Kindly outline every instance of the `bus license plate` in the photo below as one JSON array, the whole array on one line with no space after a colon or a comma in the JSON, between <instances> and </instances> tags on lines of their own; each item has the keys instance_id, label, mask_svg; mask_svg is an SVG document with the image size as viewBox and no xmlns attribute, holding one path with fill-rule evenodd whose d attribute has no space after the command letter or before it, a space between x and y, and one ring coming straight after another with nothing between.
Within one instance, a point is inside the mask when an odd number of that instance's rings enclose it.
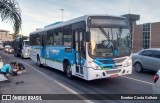
<instances>
[{"instance_id":1,"label":"bus license plate","mask_svg":"<svg viewBox=\"0 0 160 103\"><path fill-rule=\"evenodd\" d=\"M110 76L112 78L114 78L118 76L118 74L115 74Z\"/></svg>"}]
</instances>

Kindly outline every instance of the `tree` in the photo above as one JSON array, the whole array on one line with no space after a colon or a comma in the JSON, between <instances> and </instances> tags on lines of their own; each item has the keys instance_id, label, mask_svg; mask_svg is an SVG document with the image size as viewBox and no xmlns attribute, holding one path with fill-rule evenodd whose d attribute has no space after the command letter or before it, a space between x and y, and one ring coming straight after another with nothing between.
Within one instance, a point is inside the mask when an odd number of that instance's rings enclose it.
<instances>
[{"instance_id":1,"label":"tree","mask_svg":"<svg viewBox=\"0 0 160 103\"><path fill-rule=\"evenodd\" d=\"M0 14L2 21L6 21L7 23L11 23L13 26L14 32L14 36L18 35L19 32L21 28L21 24L22 22L21 17L20 8L18 4L15 0L0 0Z\"/></svg>"}]
</instances>

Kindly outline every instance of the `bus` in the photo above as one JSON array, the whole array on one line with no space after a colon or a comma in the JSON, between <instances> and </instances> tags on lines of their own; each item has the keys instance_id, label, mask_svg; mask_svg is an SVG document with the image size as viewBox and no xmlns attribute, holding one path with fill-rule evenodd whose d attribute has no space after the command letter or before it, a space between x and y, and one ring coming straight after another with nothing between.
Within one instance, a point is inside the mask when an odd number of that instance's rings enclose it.
<instances>
[{"instance_id":1,"label":"bus","mask_svg":"<svg viewBox=\"0 0 160 103\"><path fill-rule=\"evenodd\" d=\"M131 55L132 51L131 40L131 36L129 26L126 18L118 16L102 15L87 15L80 17L64 22L58 23L51 25L30 33L30 58L37 63L38 66L47 66L65 72L67 77L71 78L74 76L87 80L92 80L104 78L111 78L124 75L131 74L132 72L132 60Z\"/></svg>"}]
</instances>

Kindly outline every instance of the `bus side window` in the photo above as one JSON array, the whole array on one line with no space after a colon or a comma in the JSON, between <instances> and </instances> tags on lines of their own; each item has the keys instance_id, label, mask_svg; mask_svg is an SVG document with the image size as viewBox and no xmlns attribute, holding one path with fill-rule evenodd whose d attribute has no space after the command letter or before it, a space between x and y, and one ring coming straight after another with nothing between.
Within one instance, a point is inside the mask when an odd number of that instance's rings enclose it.
<instances>
[{"instance_id":1,"label":"bus side window","mask_svg":"<svg viewBox=\"0 0 160 103\"><path fill-rule=\"evenodd\" d=\"M51 30L47 32L47 45L54 45L54 32L55 31Z\"/></svg>"},{"instance_id":2,"label":"bus side window","mask_svg":"<svg viewBox=\"0 0 160 103\"><path fill-rule=\"evenodd\" d=\"M55 30L54 37L54 45L62 45L62 40L63 34L62 36L63 32L62 34L62 29L58 28L60 29Z\"/></svg>"},{"instance_id":3,"label":"bus side window","mask_svg":"<svg viewBox=\"0 0 160 103\"><path fill-rule=\"evenodd\" d=\"M63 35L64 39L63 37L64 42L64 46L71 46L72 42L71 44L72 40L72 31L71 26L65 26L63 29Z\"/></svg>"}]
</instances>

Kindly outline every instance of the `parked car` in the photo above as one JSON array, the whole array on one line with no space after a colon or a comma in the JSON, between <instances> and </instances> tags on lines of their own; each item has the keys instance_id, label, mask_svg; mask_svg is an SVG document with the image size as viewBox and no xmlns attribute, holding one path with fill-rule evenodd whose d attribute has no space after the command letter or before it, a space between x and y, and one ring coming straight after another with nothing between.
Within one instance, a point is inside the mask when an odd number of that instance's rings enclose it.
<instances>
[{"instance_id":1,"label":"parked car","mask_svg":"<svg viewBox=\"0 0 160 103\"><path fill-rule=\"evenodd\" d=\"M4 52L7 52L7 54L10 47L11 49L11 46L10 45L6 45L4 48Z\"/></svg>"},{"instance_id":2,"label":"parked car","mask_svg":"<svg viewBox=\"0 0 160 103\"><path fill-rule=\"evenodd\" d=\"M136 72L141 72L146 69L147 70L158 71L160 66L160 48L149 48L151 49L146 49L142 50L137 53L135 53L132 55L133 65L135 69Z\"/></svg>"},{"instance_id":3,"label":"parked car","mask_svg":"<svg viewBox=\"0 0 160 103\"><path fill-rule=\"evenodd\" d=\"M153 90L153 94L160 94L160 69L154 76L154 81Z\"/></svg>"},{"instance_id":4,"label":"parked car","mask_svg":"<svg viewBox=\"0 0 160 103\"><path fill-rule=\"evenodd\" d=\"M14 54L14 50L11 46L8 50L8 54Z\"/></svg>"}]
</instances>

